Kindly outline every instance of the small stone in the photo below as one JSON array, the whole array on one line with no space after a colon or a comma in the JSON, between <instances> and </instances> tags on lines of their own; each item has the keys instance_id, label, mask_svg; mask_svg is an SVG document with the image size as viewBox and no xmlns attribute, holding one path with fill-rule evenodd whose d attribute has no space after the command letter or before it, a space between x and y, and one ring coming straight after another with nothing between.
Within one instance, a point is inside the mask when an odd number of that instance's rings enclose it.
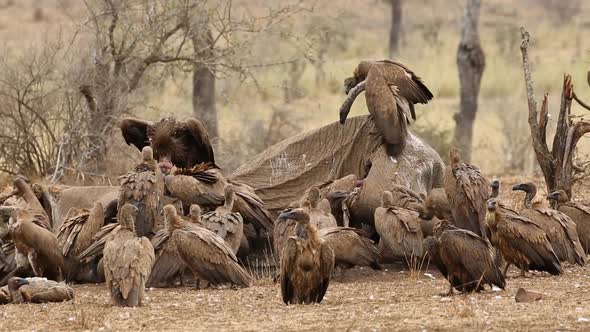
<instances>
[{"instance_id":1,"label":"small stone","mask_svg":"<svg viewBox=\"0 0 590 332\"><path fill-rule=\"evenodd\" d=\"M524 288L519 288L517 291L515 298L516 302L526 302L526 303L540 300L543 298L543 294L535 292L525 290Z\"/></svg>"}]
</instances>

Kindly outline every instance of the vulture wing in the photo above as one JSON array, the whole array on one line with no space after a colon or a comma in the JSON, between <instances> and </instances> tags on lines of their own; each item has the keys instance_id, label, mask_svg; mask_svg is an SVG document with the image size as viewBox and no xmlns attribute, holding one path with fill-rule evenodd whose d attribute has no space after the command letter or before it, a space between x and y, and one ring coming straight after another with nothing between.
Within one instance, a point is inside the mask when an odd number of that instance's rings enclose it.
<instances>
[{"instance_id":1,"label":"vulture wing","mask_svg":"<svg viewBox=\"0 0 590 332\"><path fill-rule=\"evenodd\" d=\"M86 263L90 262L96 258L102 256L105 245L120 229L120 225L116 223L112 223L103 226L98 233L96 233L92 239L92 243L77 257L82 263Z\"/></svg>"},{"instance_id":2,"label":"vulture wing","mask_svg":"<svg viewBox=\"0 0 590 332\"><path fill-rule=\"evenodd\" d=\"M424 240L424 246L429 256L430 262L435 266L436 266L445 279L448 279L449 274L446 266L443 262L440 255L440 243L437 238L432 237L428 237L428 238Z\"/></svg>"},{"instance_id":3,"label":"vulture wing","mask_svg":"<svg viewBox=\"0 0 590 332\"><path fill-rule=\"evenodd\" d=\"M148 135L148 128L153 124L147 121L136 119L130 118L126 118L120 121L119 126L122 132L123 137L125 141L128 145L134 145L137 149L141 151L145 146L150 146Z\"/></svg>"},{"instance_id":4,"label":"vulture wing","mask_svg":"<svg viewBox=\"0 0 590 332\"><path fill-rule=\"evenodd\" d=\"M42 288L38 288L29 290L27 289L21 291L27 292L30 302L35 303L62 302L74 299L74 291L71 287L64 284L59 285L55 285ZM29 285L24 285L21 289L26 287Z\"/></svg>"},{"instance_id":5,"label":"vulture wing","mask_svg":"<svg viewBox=\"0 0 590 332\"><path fill-rule=\"evenodd\" d=\"M155 262L152 269L148 283L151 285L157 285L165 283L187 267L186 265L180 256L177 249L177 244L168 236L168 232L165 232L166 236L159 237L156 241L157 236L165 231L165 228L157 233L155 237L151 240L156 252Z\"/></svg>"},{"instance_id":6,"label":"vulture wing","mask_svg":"<svg viewBox=\"0 0 590 332\"><path fill-rule=\"evenodd\" d=\"M104 211L101 203L97 202L91 211L85 210L80 210L74 215L65 220L60 227L57 237L64 257L72 256L76 256L91 245L94 235L99 232L104 222Z\"/></svg>"},{"instance_id":7,"label":"vulture wing","mask_svg":"<svg viewBox=\"0 0 590 332\"><path fill-rule=\"evenodd\" d=\"M275 256L280 260L283 249L286 245L290 237L295 235L296 222L290 219L284 220L280 220L278 218L274 226L273 237L273 244Z\"/></svg>"},{"instance_id":8,"label":"vulture wing","mask_svg":"<svg viewBox=\"0 0 590 332\"><path fill-rule=\"evenodd\" d=\"M298 254L298 245L296 237L289 237L286 242L284 247L281 252L280 269L281 292L283 301L286 304L290 304L295 303L295 291L291 279L290 279L293 274Z\"/></svg>"},{"instance_id":9,"label":"vulture wing","mask_svg":"<svg viewBox=\"0 0 590 332\"><path fill-rule=\"evenodd\" d=\"M273 219L268 211L264 207L264 203L255 192L253 188L245 184L234 182L230 182L234 187L236 198L233 209L234 212L239 212L245 222L251 223L256 226L257 229L263 229L272 234L273 226Z\"/></svg>"},{"instance_id":10,"label":"vulture wing","mask_svg":"<svg viewBox=\"0 0 590 332\"><path fill-rule=\"evenodd\" d=\"M580 241L576 227L576 223L568 216L562 212L549 208L545 207L536 208L538 211L555 220L560 224L563 229L564 233L566 237L565 241L568 242L566 245L571 250L568 250L568 256L570 256L572 262L574 262L582 266L586 263L586 255Z\"/></svg>"},{"instance_id":11,"label":"vulture wing","mask_svg":"<svg viewBox=\"0 0 590 332\"><path fill-rule=\"evenodd\" d=\"M334 270L335 260L335 255L333 251L329 246L322 243L320 249L320 272L321 280L316 291L316 302L319 303L321 302L326 292L332 275Z\"/></svg>"},{"instance_id":12,"label":"vulture wing","mask_svg":"<svg viewBox=\"0 0 590 332\"><path fill-rule=\"evenodd\" d=\"M202 227L197 230L175 230L171 237L176 242L179 255L191 270L210 283L214 285L220 285L228 283L243 287L248 287L250 283L251 277L244 268L240 266L235 255L229 246L218 236L214 233Z\"/></svg>"},{"instance_id":13,"label":"vulture wing","mask_svg":"<svg viewBox=\"0 0 590 332\"><path fill-rule=\"evenodd\" d=\"M360 266L370 266L374 269L381 269L379 262L381 259L381 253L372 241L368 238L359 234L358 229L347 227L330 227L319 230L318 233L325 245L329 246L334 252L336 263L351 266L357 265Z\"/></svg>"},{"instance_id":14,"label":"vulture wing","mask_svg":"<svg viewBox=\"0 0 590 332\"><path fill-rule=\"evenodd\" d=\"M195 156L187 156L190 160L197 161L194 163L208 162L215 166L215 161L213 149L210 140L207 129L205 127L200 121L194 118L186 120L186 128L190 134L192 138L193 142L192 146L196 149L197 155Z\"/></svg>"},{"instance_id":15,"label":"vulture wing","mask_svg":"<svg viewBox=\"0 0 590 332\"><path fill-rule=\"evenodd\" d=\"M419 77L407 67L401 63L389 60L383 60L378 62L384 66L383 73L388 84L396 86L399 92L398 93L401 97L405 99L411 104L421 103L424 104L428 103L433 97L432 93L424 84L420 77Z\"/></svg>"},{"instance_id":16,"label":"vulture wing","mask_svg":"<svg viewBox=\"0 0 590 332\"><path fill-rule=\"evenodd\" d=\"M236 253L239 248L243 231L243 220L241 214L227 211L222 207L214 211L207 213L202 216L202 220L204 223L206 228L212 231L225 240L227 244L231 247L233 252Z\"/></svg>"}]
</instances>

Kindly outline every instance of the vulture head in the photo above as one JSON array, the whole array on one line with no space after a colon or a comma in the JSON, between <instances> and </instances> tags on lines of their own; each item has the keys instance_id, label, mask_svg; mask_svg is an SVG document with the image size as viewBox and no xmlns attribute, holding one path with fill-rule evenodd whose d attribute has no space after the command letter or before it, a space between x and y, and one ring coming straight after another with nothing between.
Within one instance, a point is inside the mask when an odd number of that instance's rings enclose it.
<instances>
[{"instance_id":1,"label":"vulture head","mask_svg":"<svg viewBox=\"0 0 590 332\"><path fill-rule=\"evenodd\" d=\"M235 197L235 192L234 188L232 184L226 184L224 188L224 197L225 201L224 205L231 210L233 208ZM191 215L193 206L191 204ZM199 206L199 210L200 212L200 208Z\"/></svg>"},{"instance_id":2,"label":"vulture head","mask_svg":"<svg viewBox=\"0 0 590 332\"><path fill-rule=\"evenodd\" d=\"M10 291L17 291L21 286L29 284L29 283L25 278L15 277L11 277L8 282L8 287Z\"/></svg>"},{"instance_id":3,"label":"vulture head","mask_svg":"<svg viewBox=\"0 0 590 332\"><path fill-rule=\"evenodd\" d=\"M201 224L201 208L200 206L196 204L192 204L190 207L189 214L190 217L192 222L197 224ZM176 213L176 211L174 208L174 213Z\"/></svg>"},{"instance_id":4,"label":"vulture head","mask_svg":"<svg viewBox=\"0 0 590 332\"><path fill-rule=\"evenodd\" d=\"M450 159L450 163L451 165L455 165L461 163L461 157L459 149L455 148L451 148L449 154Z\"/></svg>"},{"instance_id":5,"label":"vulture head","mask_svg":"<svg viewBox=\"0 0 590 332\"><path fill-rule=\"evenodd\" d=\"M119 212L118 218L121 228L133 231L135 231L135 221L137 216L138 210L136 207L130 204L126 204L122 206Z\"/></svg>"},{"instance_id":6,"label":"vulture head","mask_svg":"<svg viewBox=\"0 0 590 332\"><path fill-rule=\"evenodd\" d=\"M145 162L150 162L154 161L153 150L151 147L147 146L145 146L142 150L142 161Z\"/></svg>"},{"instance_id":7,"label":"vulture head","mask_svg":"<svg viewBox=\"0 0 590 332\"><path fill-rule=\"evenodd\" d=\"M382 195L382 207L387 208L393 206L394 206L394 202L393 195L390 191L384 191Z\"/></svg>"},{"instance_id":8,"label":"vulture head","mask_svg":"<svg viewBox=\"0 0 590 332\"><path fill-rule=\"evenodd\" d=\"M300 224L308 224L310 221L310 217L308 213L302 208L298 208L294 209L288 209L283 211L278 217L279 220L293 220Z\"/></svg>"},{"instance_id":9,"label":"vulture head","mask_svg":"<svg viewBox=\"0 0 590 332\"><path fill-rule=\"evenodd\" d=\"M500 185L500 181L497 179L495 179L490 182L490 187L492 191L490 198L491 197L498 197L499 193Z\"/></svg>"},{"instance_id":10,"label":"vulture head","mask_svg":"<svg viewBox=\"0 0 590 332\"><path fill-rule=\"evenodd\" d=\"M551 201L555 201L559 203L565 203L569 201L569 197L567 193L563 190L557 190L547 195L547 199Z\"/></svg>"},{"instance_id":11,"label":"vulture head","mask_svg":"<svg viewBox=\"0 0 590 332\"><path fill-rule=\"evenodd\" d=\"M349 91L357 85L357 84L361 82L355 77L349 77L344 80L344 91L347 96L349 92Z\"/></svg>"},{"instance_id":12,"label":"vulture head","mask_svg":"<svg viewBox=\"0 0 590 332\"><path fill-rule=\"evenodd\" d=\"M176 208L171 204L169 204L163 207L164 212L165 222L167 227L172 226L175 222L176 217L177 219L177 213ZM191 205L191 213L192 215L194 205ZM199 207L199 211L200 213L200 209Z\"/></svg>"},{"instance_id":13,"label":"vulture head","mask_svg":"<svg viewBox=\"0 0 590 332\"><path fill-rule=\"evenodd\" d=\"M494 227L496 224L496 213L498 204L496 198L490 198L487 202L487 209L486 218L485 220L489 227Z\"/></svg>"},{"instance_id":14,"label":"vulture head","mask_svg":"<svg viewBox=\"0 0 590 332\"><path fill-rule=\"evenodd\" d=\"M525 204L525 207L530 208L531 206L532 199L535 197L537 189L535 184L530 182L526 182L528 183L523 183L515 185L512 188L513 191L524 191L526 194L524 206Z\"/></svg>"},{"instance_id":15,"label":"vulture head","mask_svg":"<svg viewBox=\"0 0 590 332\"><path fill-rule=\"evenodd\" d=\"M206 128L199 120L192 118L185 121L178 121L173 118L164 118L157 122L152 122L138 119L126 118L121 121L119 125L121 129L123 137L128 145L133 145L140 150L147 146L152 147L154 157L158 162L163 173L168 175L171 170L173 165L182 168L191 168L196 165L202 163L210 163L215 166L214 154Z\"/></svg>"},{"instance_id":16,"label":"vulture head","mask_svg":"<svg viewBox=\"0 0 590 332\"><path fill-rule=\"evenodd\" d=\"M308 199L310 206L310 207L314 208L317 207L319 202L321 198L320 195L321 197L320 191L318 187L314 186L309 191L308 195Z\"/></svg>"}]
</instances>

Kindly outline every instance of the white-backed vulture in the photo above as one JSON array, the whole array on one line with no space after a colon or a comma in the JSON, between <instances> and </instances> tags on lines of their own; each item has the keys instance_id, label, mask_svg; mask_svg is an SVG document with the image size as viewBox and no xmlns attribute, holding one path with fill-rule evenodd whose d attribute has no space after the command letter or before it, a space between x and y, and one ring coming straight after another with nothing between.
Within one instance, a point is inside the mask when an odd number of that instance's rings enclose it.
<instances>
[{"instance_id":1,"label":"white-backed vulture","mask_svg":"<svg viewBox=\"0 0 590 332\"><path fill-rule=\"evenodd\" d=\"M160 199L164 194L164 180L161 172L153 156L153 152L151 147L147 146L142 149L142 162L136 166L133 170L120 177L119 208L126 204L131 204L137 208L138 212L136 220L135 230L139 236L151 236L153 229L157 222L158 216L161 210L160 203Z\"/></svg>"},{"instance_id":2,"label":"white-backed vulture","mask_svg":"<svg viewBox=\"0 0 590 332\"><path fill-rule=\"evenodd\" d=\"M308 196L306 207L308 213L310 217L310 222L318 229L322 229L328 227L337 227L337 223L335 218L331 213L319 208L319 204L321 199L319 188L314 186L310 190Z\"/></svg>"},{"instance_id":3,"label":"white-backed vulture","mask_svg":"<svg viewBox=\"0 0 590 332\"><path fill-rule=\"evenodd\" d=\"M278 216L281 221L290 219L296 221L295 235L290 237L286 242L281 254L280 267L281 293L284 304L301 304L320 303L326 292L335 266L335 256L333 250L322 241L315 226L310 221L310 217L306 210L302 208L285 211Z\"/></svg>"},{"instance_id":4,"label":"white-backed vulture","mask_svg":"<svg viewBox=\"0 0 590 332\"><path fill-rule=\"evenodd\" d=\"M420 220L417 212L396 206L391 192L385 191L382 195L382 206L376 209L374 218L375 222L375 228L381 239L384 243L391 251L393 256L404 260L409 263L415 261L423 256L423 237Z\"/></svg>"},{"instance_id":5,"label":"white-backed vulture","mask_svg":"<svg viewBox=\"0 0 590 332\"><path fill-rule=\"evenodd\" d=\"M553 249L549 238L543 229L533 221L502 205L498 202L496 198L489 198L487 205L487 209L486 222L492 233L496 243L495 244L502 254L507 263L504 272L504 277L511 263L521 269L521 276L524 276L525 271L530 270L545 271L553 275L557 275L563 272L560 262Z\"/></svg>"},{"instance_id":6,"label":"white-backed vulture","mask_svg":"<svg viewBox=\"0 0 590 332\"><path fill-rule=\"evenodd\" d=\"M80 280L76 278L79 268L83 267L78 258L81 253L92 244L93 238L100 230L104 222L104 210L101 202L96 202L95 206L90 211L86 209L79 210L74 208L70 209L68 216L64 222L60 226L57 236L58 242L65 260L66 280Z\"/></svg>"},{"instance_id":7,"label":"white-backed vulture","mask_svg":"<svg viewBox=\"0 0 590 332\"><path fill-rule=\"evenodd\" d=\"M524 191L526 194L524 201L524 207L520 212L521 215L531 220L540 226L546 232L548 236L554 251L561 262L566 261L572 264L584 265L586 260L585 254L578 236L575 223L565 214L549 207L541 201L537 202L533 201L536 195L536 186L532 183L521 183L512 187L513 191Z\"/></svg>"},{"instance_id":8,"label":"white-backed vulture","mask_svg":"<svg viewBox=\"0 0 590 332\"><path fill-rule=\"evenodd\" d=\"M578 235L583 249L586 254L590 253L590 206L585 205L575 201L570 200L568 194L563 190L558 190L548 194L547 199L557 202L557 209L561 212L567 215L575 222Z\"/></svg>"},{"instance_id":9,"label":"white-backed vulture","mask_svg":"<svg viewBox=\"0 0 590 332\"><path fill-rule=\"evenodd\" d=\"M224 189L225 200L224 205L218 207L213 211L203 214L201 218L205 228L206 228L214 232L222 238L230 247L236 255L242 239L243 231L243 218L238 212L232 212L235 199L235 195L233 187L231 184L227 184Z\"/></svg>"},{"instance_id":10,"label":"white-backed vulture","mask_svg":"<svg viewBox=\"0 0 590 332\"><path fill-rule=\"evenodd\" d=\"M149 240L145 237L138 237L134 228L138 211L136 207L130 204L125 204L119 209L118 221L121 228L106 244L104 250L103 265L107 288L110 292L112 303L116 306L123 306L134 307L142 305L145 287L151 271L155 256L153 247Z\"/></svg>"},{"instance_id":11,"label":"white-backed vulture","mask_svg":"<svg viewBox=\"0 0 590 332\"><path fill-rule=\"evenodd\" d=\"M453 218L449 202L446 194L444 188L433 188L430 192L424 201L424 205L420 212L420 217L427 220L431 220L434 216L440 220L447 220L453 222Z\"/></svg>"},{"instance_id":12,"label":"white-backed vulture","mask_svg":"<svg viewBox=\"0 0 590 332\"><path fill-rule=\"evenodd\" d=\"M25 303L38 303L61 302L68 301L74 299L74 289L64 283L37 277L31 278L12 277L10 279L5 287L8 292L10 303L18 304Z\"/></svg>"},{"instance_id":13,"label":"white-backed vulture","mask_svg":"<svg viewBox=\"0 0 590 332\"><path fill-rule=\"evenodd\" d=\"M431 261L450 283L449 294L453 294L453 289L463 292L474 292L483 290L486 284L504 289L506 284L505 279L495 262L495 251L489 242L472 232L455 227L452 223L443 219L434 226L434 237L425 242Z\"/></svg>"},{"instance_id":14,"label":"white-backed vulture","mask_svg":"<svg viewBox=\"0 0 590 332\"><path fill-rule=\"evenodd\" d=\"M187 266L197 278L207 281L211 286L218 286L229 284L241 287L246 287L250 285L251 277L247 272L238 262L237 258L230 247L215 233L205 228L194 224L188 227L186 221L176 214L175 208L171 205L166 205L164 209L165 221L169 236L162 254L169 254L170 259L162 269L167 270L178 271L180 266ZM168 279L172 275L163 275L162 280ZM169 253L164 252L169 250Z\"/></svg>"},{"instance_id":15,"label":"white-backed vulture","mask_svg":"<svg viewBox=\"0 0 590 332\"><path fill-rule=\"evenodd\" d=\"M335 257L335 265L344 268L351 268L355 266L368 266L375 270L381 270L380 262L381 258L381 254L379 250L363 231L359 229L347 227L328 227L317 231L324 244L328 245L333 250Z\"/></svg>"},{"instance_id":16,"label":"white-backed vulture","mask_svg":"<svg viewBox=\"0 0 590 332\"><path fill-rule=\"evenodd\" d=\"M480 236L486 237L484 226L486 211L486 202L489 197L489 181L481 174L479 169L472 165L462 162L458 149L454 148L450 152L450 165L445 168L444 181L444 188L452 214L454 223L457 227L471 231Z\"/></svg>"},{"instance_id":17,"label":"white-backed vulture","mask_svg":"<svg viewBox=\"0 0 590 332\"><path fill-rule=\"evenodd\" d=\"M353 76L345 80L345 93L349 96L340 111L340 123L344 124L354 99L364 88L367 108L374 122L385 142L395 148L387 151L392 155L397 155L403 150L408 132L406 127L410 122L410 118L415 119L414 103L426 103L434 97L419 77L401 63L388 60L377 61L373 60L360 61L354 71Z\"/></svg>"}]
</instances>

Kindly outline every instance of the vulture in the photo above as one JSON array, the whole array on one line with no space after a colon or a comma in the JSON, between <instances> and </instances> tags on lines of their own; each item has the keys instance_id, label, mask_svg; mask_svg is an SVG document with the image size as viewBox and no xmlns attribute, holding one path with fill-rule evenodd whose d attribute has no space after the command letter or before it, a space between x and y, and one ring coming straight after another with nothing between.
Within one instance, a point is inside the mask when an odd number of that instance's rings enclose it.
<instances>
[{"instance_id":1,"label":"vulture","mask_svg":"<svg viewBox=\"0 0 590 332\"><path fill-rule=\"evenodd\" d=\"M345 78L345 92L348 96L340 110L340 123L344 124L353 102L357 95L364 90L367 108L375 124L388 146L388 154L397 155L403 150L408 132L407 126L410 122L410 118L416 119L414 104L418 103L427 104L434 96L417 75L401 63L388 60L367 60L360 62L353 72L353 77Z\"/></svg>"},{"instance_id":2,"label":"vulture","mask_svg":"<svg viewBox=\"0 0 590 332\"><path fill-rule=\"evenodd\" d=\"M425 245L432 263L438 268L441 274L450 282L449 295L453 293L453 289L463 292L470 292L481 291L486 284L504 289L506 284L503 274L495 263L495 251L489 242L472 232L455 227L452 223L446 220L442 220L433 227L435 236L426 240Z\"/></svg>"},{"instance_id":3,"label":"vulture","mask_svg":"<svg viewBox=\"0 0 590 332\"><path fill-rule=\"evenodd\" d=\"M393 185L393 187L389 190L392 194L393 204L398 207L404 208L409 210L414 211L420 214L420 224L424 237L432 235L433 222L432 221L433 217L431 216L428 218L423 218L424 210L425 198L409 188L403 186L397 185Z\"/></svg>"},{"instance_id":4,"label":"vulture","mask_svg":"<svg viewBox=\"0 0 590 332\"><path fill-rule=\"evenodd\" d=\"M279 216L279 220L292 220L296 221L295 235L288 238L281 253L280 266L280 275L282 299L285 304L301 304L320 303L326 293L335 265L335 257L334 252L320 237L316 228L311 222L308 212L302 208L285 210Z\"/></svg>"},{"instance_id":5,"label":"vulture","mask_svg":"<svg viewBox=\"0 0 590 332\"><path fill-rule=\"evenodd\" d=\"M170 237L169 227L166 226L159 230L151 240L153 246L156 254L156 258L148 281L148 285L158 286L161 285L170 285L174 277L178 276L182 286L183 282L182 276L187 267L180 259L173 242L167 241ZM201 217L201 209L199 205L194 204L190 206L189 214L187 217L179 216L183 221L185 230L200 230L197 226L204 227Z\"/></svg>"},{"instance_id":6,"label":"vulture","mask_svg":"<svg viewBox=\"0 0 590 332\"><path fill-rule=\"evenodd\" d=\"M134 206L130 204L125 204L120 208L118 219L120 230L106 244L104 250L103 265L107 288L109 289L112 302L115 306L137 307L142 305L146 283L150 275L155 256L153 247L149 240L145 237L139 237L135 230L136 218L138 214L138 209Z\"/></svg>"},{"instance_id":7,"label":"vulture","mask_svg":"<svg viewBox=\"0 0 590 332\"><path fill-rule=\"evenodd\" d=\"M571 218L575 222L578 235L583 249L586 254L590 253L590 206L584 205L578 202L571 201L567 193L562 190L558 190L551 193L547 196L548 199L556 202L557 209Z\"/></svg>"},{"instance_id":8,"label":"vulture","mask_svg":"<svg viewBox=\"0 0 590 332\"><path fill-rule=\"evenodd\" d=\"M395 206L392 193L389 191L384 191L382 195L382 206L376 209L374 216L376 230L384 244L392 251L393 256L403 258L409 263L414 262L423 256L423 234L421 228L420 220L417 212Z\"/></svg>"},{"instance_id":9,"label":"vulture","mask_svg":"<svg viewBox=\"0 0 590 332\"><path fill-rule=\"evenodd\" d=\"M161 120L155 123L138 119L128 118L123 119L119 125L125 142L129 145L134 145L138 150L142 150L145 146L151 146L163 172L167 175L171 170L173 165L180 168L190 168L201 163L210 163L216 167L213 149L205 126L197 119L192 118L182 122L178 121L171 117L161 119Z\"/></svg>"},{"instance_id":10,"label":"vulture","mask_svg":"<svg viewBox=\"0 0 590 332\"><path fill-rule=\"evenodd\" d=\"M21 178L16 178L13 182L19 193L25 200L28 208L17 208L14 213L13 218L14 222L10 226L9 230L15 247L15 255L17 266L7 277L11 277L22 273L21 269L32 268L34 275L38 277L46 277L53 280L62 281L64 274L64 261L62 253L59 247L57 238L50 230L47 215L34 195L29 185Z\"/></svg>"},{"instance_id":11,"label":"vulture","mask_svg":"<svg viewBox=\"0 0 590 332\"><path fill-rule=\"evenodd\" d=\"M142 162L136 166L133 170L120 177L120 188L118 204L119 208L127 204L131 204L138 209L136 221L135 230L140 237L145 236L151 236L153 228L156 224L160 210L160 199L164 194L164 179L153 157L152 147L146 146L142 150Z\"/></svg>"},{"instance_id":12,"label":"vulture","mask_svg":"<svg viewBox=\"0 0 590 332\"><path fill-rule=\"evenodd\" d=\"M234 254L237 254L237 252L240 247L243 231L243 218L239 213L233 212L233 208L235 197L233 186L231 184L227 184L224 189L225 201L223 205L210 212L204 214L201 219L204 227L214 232L223 239L231 248ZM193 213L191 209L191 216Z\"/></svg>"},{"instance_id":13,"label":"vulture","mask_svg":"<svg viewBox=\"0 0 590 332\"><path fill-rule=\"evenodd\" d=\"M453 221L457 227L471 231L480 236L487 237L484 227L484 222L486 211L486 202L489 197L489 181L480 173L479 169L472 165L462 162L458 149L452 148L450 152L450 165L445 168L443 182L444 190L448 199L449 205L452 213Z\"/></svg>"},{"instance_id":14,"label":"vulture","mask_svg":"<svg viewBox=\"0 0 590 332\"><path fill-rule=\"evenodd\" d=\"M548 236L542 228L534 222L512 210L498 203L496 198L489 198L487 205L486 223L490 228L497 248L499 249L507 263L504 272L505 277L508 268L512 263L522 270L520 275L524 277L525 271L530 270L545 271L553 275L557 275L562 273L562 268L559 260L554 251Z\"/></svg>"},{"instance_id":15,"label":"vulture","mask_svg":"<svg viewBox=\"0 0 590 332\"><path fill-rule=\"evenodd\" d=\"M350 193L343 191L334 191L326 194L325 199L329 201L330 207L330 212L336 220L338 226L348 227L349 221L349 216L344 216L345 212L347 209L345 200L349 197ZM345 224L345 218L347 222Z\"/></svg>"},{"instance_id":16,"label":"vulture","mask_svg":"<svg viewBox=\"0 0 590 332\"><path fill-rule=\"evenodd\" d=\"M37 277L29 278L11 277L8 282L8 285L0 289L0 302L2 297L2 293L7 294L8 292L9 302L16 304L27 303L38 303L61 302L68 301L74 299L74 289L64 283Z\"/></svg>"},{"instance_id":17,"label":"vulture","mask_svg":"<svg viewBox=\"0 0 590 332\"><path fill-rule=\"evenodd\" d=\"M231 248L225 243L223 239L213 232L198 225L202 222L198 219L196 223L190 224L177 215L176 210L173 205L165 205L164 210L165 221L168 237L158 255L158 260L153 272L152 280L168 280L186 267L192 271L194 276L206 281L213 286L220 286L224 284L229 284L241 287L249 287L252 278L238 262L237 258ZM193 210L194 218L200 218L200 214Z\"/></svg>"},{"instance_id":18,"label":"vulture","mask_svg":"<svg viewBox=\"0 0 590 332\"><path fill-rule=\"evenodd\" d=\"M500 186L500 181L496 179L495 179L490 182L491 193L490 194L490 198L495 198L499 196Z\"/></svg>"},{"instance_id":19,"label":"vulture","mask_svg":"<svg viewBox=\"0 0 590 332\"><path fill-rule=\"evenodd\" d=\"M554 251L561 262L566 261L572 264L577 264L583 266L585 263L585 253L582 247L576 228L576 224L565 214L557 210L551 209L541 202L533 202L536 195L536 186L532 183L521 183L512 187L513 191L524 191L526 194L524 201L524 207L520 212L521 215L531 220L537 224L545 231L548 236Z\"/></svg>"},{"instance_id":20,"label":"vulture","mask_svg":"<svg viewBox=\"0 0 590 332\"><path fill-rule=\"evenodd\" d=\"M88 246L78 257L80 264L84 264L93 262L96 263L101 259L103 255L103 251L107 242L111 240L121 229L120 225L117 223L111 223L105 225L93 236L91 245Z\"/></svg>"},{"instance_id":21,"label":"vulture","mask_svg":"<svg viewBox=\"0 0 590 332\"><path fill-rule=\"evenodd\" d=\"M437 217L438 219L443 220L453 221L452 213L450 208L449 201L443 188L433 188L430 192L424 201L423 206L420 210L420 217L427 220L431 220L433 217Z\"/></svg>"},{"instance_id":22,"label":"vulture","mask_svg":"<svg viewBox=\"0 0 590 332\"><path fill-rule=\"evenodd\" d=\"M333 250L335 258L335 265L344 268L351 268L355 266L368 266L375 270L381 270L380 262L381 258L381 253L365 232L359 229L347 227L329 227L318 230L319 236L325 245L327 245Z\"/></svg>"},{"instance_id":23,"label":"vulture","mask_svg":"<svg viewBox=\"0 0 590 332\"><path fill-rule=\"evenodd\" d=\"M76 278L78 271L82 266L77 258L81 253L92 244L93 237L98 233L103 225L105 219L103 206L100 202L96 202L92 210L71 208L68 213L66 219L60 226L57 236L59 246L65 259L66 280L72 280Z\"/></svg>"},{"instance_id":24,"label":"vulture","mask_svg":"<svg viewBox=\"0 0 590 332\"><path fill-rule=\"evenodd\" d=\"M306 203L307 211L310 217L310 222L318 229L322 229L328 227L337 227L337 223L335 218L331 213L320 208L319 205L321 200L319 187L312 187L309 192L308 198Z\"/></svg>"}]
</instances>

